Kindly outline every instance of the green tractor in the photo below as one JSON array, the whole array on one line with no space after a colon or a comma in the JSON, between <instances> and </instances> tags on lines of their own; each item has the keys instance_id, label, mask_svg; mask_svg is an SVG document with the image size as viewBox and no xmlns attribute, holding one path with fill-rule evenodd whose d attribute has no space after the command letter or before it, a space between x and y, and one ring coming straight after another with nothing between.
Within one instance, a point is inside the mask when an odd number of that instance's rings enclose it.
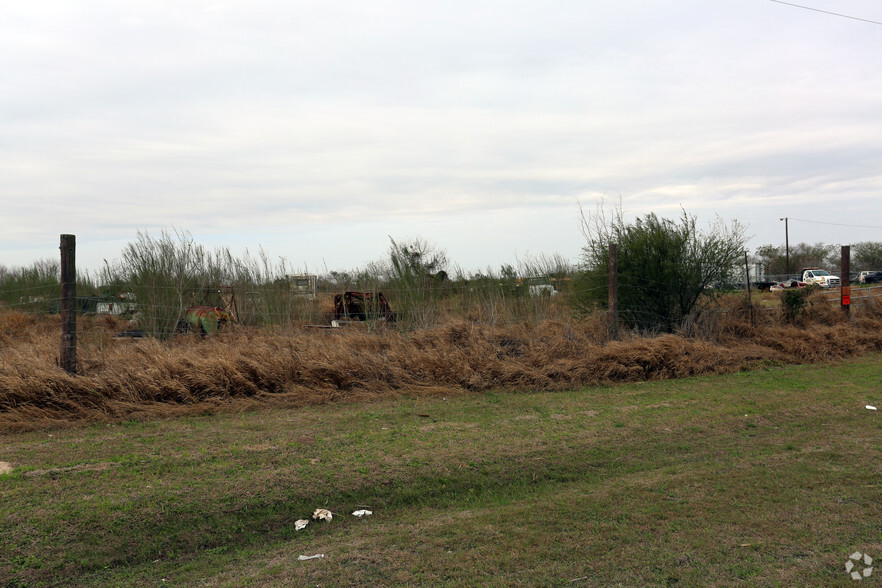
<instances>
[{"instance_id":1,"label":"green tractor","mask_svg":"<svg viewBox=\"0 0 882 588\"><path fill-rule=\"evenodd\" d=\"M179 333L187 333L192 332L197 333L204 337L208 335L215 334L222 330L229 323L235 322L232 315L228 310L220 307L200 306L189 307L184 317L178 321L175 331Z\"/></svg>"}]
</instances>

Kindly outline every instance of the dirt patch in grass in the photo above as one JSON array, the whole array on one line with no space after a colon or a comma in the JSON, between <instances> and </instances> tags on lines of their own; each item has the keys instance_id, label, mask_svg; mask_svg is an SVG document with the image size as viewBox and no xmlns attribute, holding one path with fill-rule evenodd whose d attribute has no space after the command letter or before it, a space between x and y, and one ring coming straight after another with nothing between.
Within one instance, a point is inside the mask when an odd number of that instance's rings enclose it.
<instances>
[{"instance_id":1,"label":"dirt patch in grass","mask_svg":"<svg viewBox=\"0 0 882 588\"><path fill-rule=\"evenodd\" d=\"M34 477L37 476L52 476L67 473L94 472L100 472L116 466L114 463L97 463L93 464L83 464L73 466L31 470L27 471L25 475Z\"/></svg>"}]
</instances>

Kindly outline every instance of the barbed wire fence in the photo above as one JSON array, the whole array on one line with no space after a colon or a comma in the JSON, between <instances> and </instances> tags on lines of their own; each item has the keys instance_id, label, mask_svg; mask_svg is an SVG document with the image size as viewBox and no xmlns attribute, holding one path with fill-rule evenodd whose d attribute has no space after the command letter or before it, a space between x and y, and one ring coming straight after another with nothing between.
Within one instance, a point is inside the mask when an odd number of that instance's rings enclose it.
<instances>
[{"instance_id":1,"label":"barbed wire fence","mask_svg":"<svg viewBox=\"0 0 882 588\"><path fill-rule=\"evenodd\" d=\"M71 279L76 267L68 267L64 279L62 265L43 264L40 271L23 276L0 275L0 302L6 316L0 325L0 335L10 344L27 340L35 332L47 335L62 333L57 364L75 374L78 346L86 360L100 358L115 338L150 336L165 340L174 336L189 307L200 305L232 311L235 321L227 331L232 338L240 334L271 333L280 336L302 334L306 328L330 328L334 319L334 297L352 289L384 295L394 312L394 323L366 312L363 328L375 331L386 329L409 331L430 328L455 320L502 326L572 318L577 312L572 300L586 297L586 286L577 281L577 273L552 277L540 274L520 276L485 275L427 280L404 287L382 276L314 276L314 287L305 292L297 286L296 276L274 276L261 282L241 280L228 283L201 283L198 279L187 284L114 284L116 290L108 290L81 275ZM871 304L882 295L882 287L867 287L851 290L851 305ZM652 280L640 279L639 286L643 291L662 295L671 291L667 284L654 284ZM666 318L648 308L631 308L626 311L652 321ZM619 287L635 287L632 276L616 276ZM610 315L610 338L615 338L613 328L618 328L620 316ZM842 303L838 290L825 296L833 305ZM707 315L727 311L705 306L701 311ZM80 288L67 289L65 284L83 282ZM695 323L695 316L682 318L683 322ZM67 298L69 311L65 314L62 300ZM612 299L608 308L617 308Z\"/></svg>"}]
</instances>

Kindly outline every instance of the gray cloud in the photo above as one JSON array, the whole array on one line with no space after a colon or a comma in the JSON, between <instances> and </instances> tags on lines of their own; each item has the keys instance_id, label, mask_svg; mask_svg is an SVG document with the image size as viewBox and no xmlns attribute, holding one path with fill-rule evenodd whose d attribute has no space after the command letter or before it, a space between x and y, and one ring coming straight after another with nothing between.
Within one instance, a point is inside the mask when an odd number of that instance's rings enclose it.
<instances>
[{"instance_id":1,"label":"gray cloud","mask_svg":"<svg viewBox=\"0 0 882 588\"><path fill-rule=\"evenodd\" d=\"M8 226L0 240L0 264L18 265L56 254L58 233L76 232L93 252L78 258L93 267L141 230L181 227L212 243L271 248L295 263L357 265L383 254L390 234L418 234L435 240L465 267L498 265L526 252L579 255L576 202L620 196L630 213L688 210L710 220L715 214L749 223L757 243L782 241L777 219L783 215L864 225L877 200L880 126L879 27L768 2L734 3L624 1L615 3L465 2L258 2L151 2L74 4L52 1L6 7L0 13L0 73L7 82L0 89L0 193ZM818 225L811 240L882 240L880 231ZM865 0L817 7L879 19L879 7ZM353 259L347 238L359 239L364 259Z\"/></svg>"}]
</instances>

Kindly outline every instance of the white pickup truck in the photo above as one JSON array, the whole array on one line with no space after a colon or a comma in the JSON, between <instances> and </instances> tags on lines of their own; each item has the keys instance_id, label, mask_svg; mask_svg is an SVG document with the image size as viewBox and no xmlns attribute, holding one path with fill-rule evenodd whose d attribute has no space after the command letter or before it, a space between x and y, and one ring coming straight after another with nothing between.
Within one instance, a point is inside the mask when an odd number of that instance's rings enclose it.
<instances>
[{"instance_id":1,"label":"white pickup truck","mask_svg":"<svg viewBox=\"0 0 882 588\"><path fill-rule=\"evenodd\" d=\"M839 277L831 274L825 270L814 267L803 268L802 273L802 281L810 285L816 285L823 288L840 287L841 285L841 281Z\"/></svg>"}]
</instances>

